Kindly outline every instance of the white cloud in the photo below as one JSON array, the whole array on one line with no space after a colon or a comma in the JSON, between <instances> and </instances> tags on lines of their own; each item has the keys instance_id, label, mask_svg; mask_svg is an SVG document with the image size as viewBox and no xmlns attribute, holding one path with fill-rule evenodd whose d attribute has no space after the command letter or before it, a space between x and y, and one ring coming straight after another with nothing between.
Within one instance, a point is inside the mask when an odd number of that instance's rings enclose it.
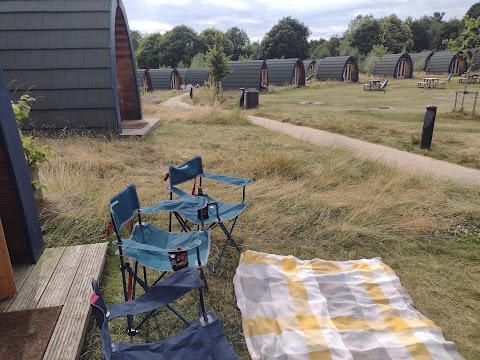
<instances>
[{"instance_id":1,"label":"white cloud","mask_svg":"<svg viewBox=\"0 0 480 360\"><path fill-rule=\"evenodd\" d=\"M163 33L173 28L173 26L168 24L149 20L132 20L134 21L129 21L129 27L132 29L137 30L143 33L149 33L158 32Z\"/></svg>"}]
</instances>

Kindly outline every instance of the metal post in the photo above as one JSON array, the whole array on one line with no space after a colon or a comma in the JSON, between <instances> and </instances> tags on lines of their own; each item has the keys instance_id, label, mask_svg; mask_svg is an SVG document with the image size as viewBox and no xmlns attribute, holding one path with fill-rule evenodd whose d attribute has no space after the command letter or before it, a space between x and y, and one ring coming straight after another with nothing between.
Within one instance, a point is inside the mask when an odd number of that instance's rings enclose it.
<instances>
[{"instance_id":1,"label":"metal post","mask_svg":"<svg viewBox=\"0 0 480 360\"><path fill-rule=\"evenodd\" d=\"M455 97L454 110L453 110L455 113L456 109L458 95L458 93L456 90L455 92Z\"/></svg>"},{"instance_id":2,"label":"metal post","mask_svg":"<svg viewBox=\"0 0 480 360\"><path fill-rule=\"evenodd\" d=\"M478 92L475 93L475 97L472 113L472 117L475 113L476 105L478 96Z\"/></svg>"},{"instance_id":3,"label":"metal post","mask_svg":"<svg viewBox=\"0 0 480 360\"><path fill-rule=\"evenodd\" d=\"M430 149L432 140L433 133L436 114L437 107L435 106L428 106L427 109L424 120L424 122L422 134L421 144L420 148L423 149Z\"/></svg>"}]
</instances>

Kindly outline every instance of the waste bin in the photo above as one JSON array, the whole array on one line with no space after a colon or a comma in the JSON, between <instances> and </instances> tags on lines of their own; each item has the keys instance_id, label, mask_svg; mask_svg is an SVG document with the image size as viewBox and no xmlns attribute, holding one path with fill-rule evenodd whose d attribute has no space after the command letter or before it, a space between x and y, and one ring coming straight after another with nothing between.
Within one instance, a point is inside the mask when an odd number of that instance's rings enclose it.
<instances>
[{"instance_id":1,"label":"waste bin","mask_svg":"<svg viewBox=\"0 0 480 360\"><path fill-rule=\"evenodd\" d=\"M248 109L258 108L259 102L259 91L255 88L248 88L245 92L245 108Z\"/></svg>"}]
</instances>

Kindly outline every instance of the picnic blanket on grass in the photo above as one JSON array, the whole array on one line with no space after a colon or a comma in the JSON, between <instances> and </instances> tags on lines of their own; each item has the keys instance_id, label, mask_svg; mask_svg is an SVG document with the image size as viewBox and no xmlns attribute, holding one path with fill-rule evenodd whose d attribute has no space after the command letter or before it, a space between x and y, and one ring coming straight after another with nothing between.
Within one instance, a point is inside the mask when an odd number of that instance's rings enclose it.
<instances>
[{"instance_id":1,"label":"picnic blanket on grass","mask_svg":"<svg viewBox=\"0 0 480 360\"><path fill-rule=\"evenodd\" d=\"M324 360L428 360L432 359L451 360L464 360L453 343L445 340L441 330L431 321L415 310L413 302L393 271L378 258L339 262L319 260L303 261L291 256L281 256L250 251L246 251L241 257L234 280L237 303L242 315L242 324L247 346L253 360L302 360L307 359Z\"/></svg>"}]
</instances>

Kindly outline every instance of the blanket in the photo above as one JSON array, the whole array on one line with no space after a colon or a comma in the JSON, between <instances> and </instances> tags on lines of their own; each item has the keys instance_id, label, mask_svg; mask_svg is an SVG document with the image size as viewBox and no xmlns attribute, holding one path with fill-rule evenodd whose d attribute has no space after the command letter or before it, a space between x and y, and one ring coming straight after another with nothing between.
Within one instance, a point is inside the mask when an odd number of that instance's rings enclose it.
<instances>
[{"instance_id":1,"label":"blanket","mask_svg":"<svg viewBox=\"0 0 480 360\"><path fill-rule=\"evenodd\" d=\"M234 279L237 304L241 312L243 329L248 349L253 360L305 360L309 359L328 360L429 360L433 359L452 360L464 360L453 343L445 340L441 330L432 322L416 310L412 300L393 271L378 258L339 262L319 260L303 261L291 256L281 256L250 251L242 254Z\"/></svg>"}]
</instances>

